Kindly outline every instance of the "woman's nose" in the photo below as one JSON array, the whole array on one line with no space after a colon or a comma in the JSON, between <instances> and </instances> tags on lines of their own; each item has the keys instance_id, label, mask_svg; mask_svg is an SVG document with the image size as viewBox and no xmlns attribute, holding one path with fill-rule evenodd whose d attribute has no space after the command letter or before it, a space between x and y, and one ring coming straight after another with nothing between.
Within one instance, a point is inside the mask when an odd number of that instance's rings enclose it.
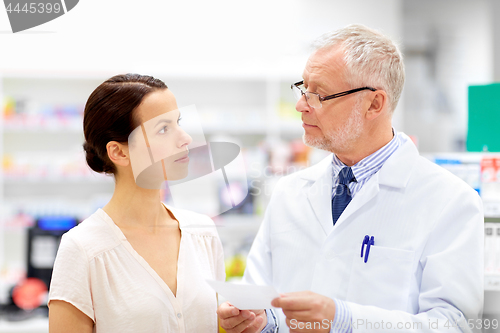
<instances>
[{"instance_id":1,"label":"woman's nose","mask_svg":"<svg viewBox=\"0 0 500 333\"><path fill-rule=\"evenodd\" d=\"M179 137L179 147L187 147L192 141L192 137L186 132L181 128L178 129L180 130Z\"/></svg>"}]
</instances>

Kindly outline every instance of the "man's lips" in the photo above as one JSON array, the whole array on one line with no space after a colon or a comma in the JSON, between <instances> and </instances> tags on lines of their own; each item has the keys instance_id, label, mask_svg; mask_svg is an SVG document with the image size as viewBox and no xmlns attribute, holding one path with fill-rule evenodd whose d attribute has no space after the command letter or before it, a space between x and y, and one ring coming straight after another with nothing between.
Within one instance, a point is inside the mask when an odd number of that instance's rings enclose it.
<instances>
[{"instance_id":1,"label":"man's lips","mask_svg":"<svg viewBox=\"0 0 500 333\"><path fill-rule=\"evenodd\" d=\"M301 125L305 128L313 128L318 126L308 124L304 122L303 121L303 125Z\"/></svg>"}]
</instances>

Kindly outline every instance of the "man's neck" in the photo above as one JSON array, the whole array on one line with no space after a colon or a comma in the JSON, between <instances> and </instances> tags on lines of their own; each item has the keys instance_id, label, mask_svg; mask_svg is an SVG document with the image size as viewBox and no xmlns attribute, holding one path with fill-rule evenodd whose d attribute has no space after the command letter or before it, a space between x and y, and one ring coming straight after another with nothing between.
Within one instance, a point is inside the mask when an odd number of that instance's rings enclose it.
<instances>
[{"instance_id":1,"label":"man's neck","mask_svg":"<svg viewBox=\"0 0 500 333\"><path fill-rule=\"evenodd\" d=\"M348 166L352 166L356 164L360 161L374 153L386 145L392 140L395 135L391 126L390 130L385 130L378 135L366 135L359 139L353 146L353 148L348 151L338 153L334 152L341 162Z\"/></svg>"}]
</instances>

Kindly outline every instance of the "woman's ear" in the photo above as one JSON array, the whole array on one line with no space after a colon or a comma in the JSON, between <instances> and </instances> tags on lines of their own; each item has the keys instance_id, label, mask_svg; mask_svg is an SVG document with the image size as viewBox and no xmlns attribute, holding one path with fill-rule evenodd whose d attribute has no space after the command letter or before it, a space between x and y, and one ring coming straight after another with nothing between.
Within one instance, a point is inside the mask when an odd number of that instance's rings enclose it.
<instances>
[{"instance_id":1,"label":"woman's ear","mask_svg":"<svg viewBox=\"0 0 500 333\"><path fill-rule=\"evenodd\" d=\"M383 113L387 111L388 97L385 91L381 90L377 90L377 91L371 93L370 95L371 103L366 113L366 116L367 120L372 120L376 118Z\"/></svg>"},{"instance_id":2,"label":"woman's ear","mask_svg":"<svg viewBox=\"0 0 500 333\"><path fill-rule=\"evenodd\" d=\"M127 144L123 144L115 141L111 141L107 143L106 147L108 156L112 163L116 165L123 166L123 167L128 166L130 162L129 155L128 145Z\"/></svg>"}]
</instances>

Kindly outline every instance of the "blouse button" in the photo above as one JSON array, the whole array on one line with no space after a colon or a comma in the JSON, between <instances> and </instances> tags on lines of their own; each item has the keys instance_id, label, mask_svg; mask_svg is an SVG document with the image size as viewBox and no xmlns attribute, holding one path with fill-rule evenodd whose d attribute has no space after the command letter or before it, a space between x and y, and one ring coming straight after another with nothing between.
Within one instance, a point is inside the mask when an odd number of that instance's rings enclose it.
<instances>
[{"instance_id":1,"label":"blouse button","mask_svg":"<svg viewBox=\"0 0 500 333\"><path fill-rule=\"evenodd\" d=\"M177 317L180 318L182 317L182 314L181 313L177 313Z\"/></svg>"}]
</instances>

